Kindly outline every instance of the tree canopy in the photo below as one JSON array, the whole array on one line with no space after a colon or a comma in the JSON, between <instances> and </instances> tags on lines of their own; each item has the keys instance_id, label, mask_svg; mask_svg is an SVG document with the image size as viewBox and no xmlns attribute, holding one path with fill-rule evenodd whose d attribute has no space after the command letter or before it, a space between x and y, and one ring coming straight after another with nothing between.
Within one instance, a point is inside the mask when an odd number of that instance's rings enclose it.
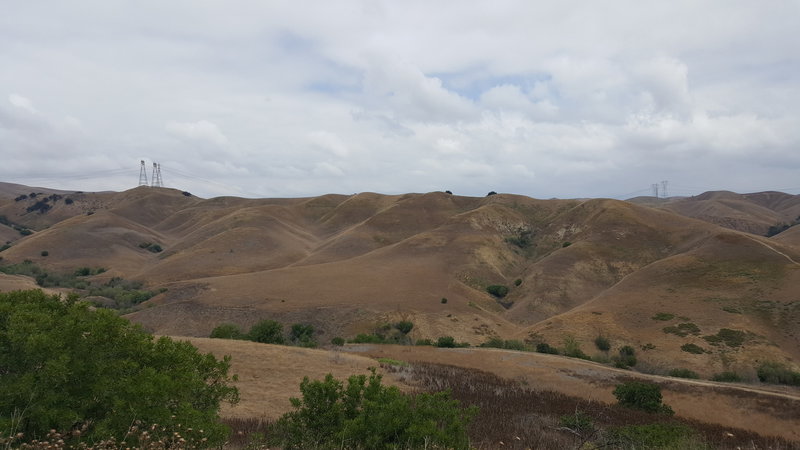
<instances>
[{"instance_id":1,"label":"tree canopy","mask_svg":"<svg viewBox=\"0 0 800 450\"><path fill-rule=\"evenodd\" d=\"M23 432L26 439L41 438L51 429L63 431L85 428L82 439L93 440L112 438L122 439L133 423L156 424L167 429L178 424L202 434L209 444L222 444L228 429L218 421L220 402L238 402L238 391L228 383L236 378L228 375L230 364L227 357L220 361L210 354L202 354L188 342L178 342L166 337L157 338L110 311L101 309L94 310L74 297L49 296L38 290L0 293L0 434Z\"/></svg>"}]
</instances>

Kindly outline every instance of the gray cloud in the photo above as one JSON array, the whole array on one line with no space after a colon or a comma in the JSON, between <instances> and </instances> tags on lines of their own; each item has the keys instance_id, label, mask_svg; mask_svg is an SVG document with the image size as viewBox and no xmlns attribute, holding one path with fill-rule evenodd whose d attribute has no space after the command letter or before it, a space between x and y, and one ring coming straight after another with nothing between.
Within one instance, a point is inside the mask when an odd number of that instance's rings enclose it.
<instances>
[{"instance_id":1,"label":"gray cloud","mask_svg":"<svg viewBox=\"0 0 800 450\"><path fill-rule=\"evenodd\" d=\"M791 0L762 4L734 1L641 3L636 1L543 3L512 0L442 4L422 1L390 2L359 0L294 4L267 2L140 2L129 6L99 1L82 0L43 8L34 1L6 5L0 24L0 143L5 163L0 166L0 180L79 189L124 189L136 185L139 159L160 161L166 183L200 195L295 196L372 191L391 193L449 189L465 195L483 195L491 189L542 197L613 196L645 191L651 182L669 179L676 193L693 193L697 190L795 188L800 159L800 84L800 43L793 38L800 6Z\"/></svg>"}]
</instances>

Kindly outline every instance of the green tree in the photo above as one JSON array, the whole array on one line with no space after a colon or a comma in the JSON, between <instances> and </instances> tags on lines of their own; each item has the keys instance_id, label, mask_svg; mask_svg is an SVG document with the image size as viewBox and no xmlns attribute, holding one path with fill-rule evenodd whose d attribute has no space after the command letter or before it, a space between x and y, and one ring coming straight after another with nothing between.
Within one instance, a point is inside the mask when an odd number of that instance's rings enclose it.
<instances>
[{"instance_id":1,"label":"green tree","mask_svg":"<svg viewBox=\"0 0 800 450\"><path fill-rule=\"evenodd\" d=\"M229 357L219 361L210 354L201 354L189 342L178 342L166 337L156 338L107 309L90 310L89 305L69 296L66 300L35 290L0 293L0 412L0 435L21 431L27 440L43 437L50 429L66 431L86 425L85 436L88 440L113 437L121 439L135 420L170 427L178 424L202 431L211 444L222 444L229 430L217 420L221 401L238 401L238 391L229 385Z\"/></svg>"},{"instance_id":2,"label":"green tree","mask_svg":"<svg viewBox=\"0 0 800 450\"><path fill-rule=\"evenodd\" d=\"M213 329L210 335L211 338L228 339L244 339L244 335L241 330L237 325L229 323L223 323Z\"/></svg>"},{"instance_id":3,"label":"green tree","mask_svg":"<svg viewBox=\"0 0 800 450\"><path fill-rule=\"evenodd\" d=\"M283 326L279 322L272 320L262 320L251 327L251 328L247 336L250 340L257 342L275 344L285 344L285 340L283 334Z\"/></svg>"},{"instance_id":4,"label":"green tree","mask_svg":"<svg viewBox=\"0 0 800 450\"><path fill-rule=\"evenodd\" d=\"M296 410L282 416L276 424L277 443L287 449L304 448L421 448L426 445L434 447L465 449L469 447L466 427L476 412L475 408L461 409L458 401L451 399L449 393L421 394L412 397L403 394L395 387L386 387L381 384L381 377L371 368L371 375L350 376L346 385L329 374L321 381L311 381L306 377L300 385L302 397L289 399Z\"/></svg>"},{"instance_id":5,"label":"green tree","mask_svg":"<svg viewBox=\"0 0 800 450\"><path fill-rule=\"evenodd\" d=\"M309 324L292 324L290 334L290 339L293 344L305 347L310 347L312 348L318 346L314 338L314 327Z\"/></svg>"},{"instance_id":6,"label":"green tree","mask_svg":"<svg viewBox=\"0 0 800 450\"><path fill-rule=\"evenodd\" d=\"M644 382L631 381L618 385L613 392L620 405L649 412L660 413L673 414L672 408L662 403L662 397L660 388L657 384Z\"/></svg>"}]
</instances>

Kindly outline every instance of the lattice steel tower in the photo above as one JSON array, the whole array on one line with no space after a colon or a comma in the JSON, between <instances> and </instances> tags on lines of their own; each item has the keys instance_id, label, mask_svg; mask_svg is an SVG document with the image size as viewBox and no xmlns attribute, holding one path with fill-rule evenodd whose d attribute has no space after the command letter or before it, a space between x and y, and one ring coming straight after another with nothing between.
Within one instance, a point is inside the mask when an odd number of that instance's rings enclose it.
<instances>
[{"instance_id":1,"label":"lattice steel tower","mask_svg":"<svg viewBox=\"0 0 800 450\"><path fill-rule=\"evenodd\" d=\"M148 180L147 180L145 164L144 160L141 160L140 169L139 182L139 186L148 186Z\"/></svg>"}]
</instances>

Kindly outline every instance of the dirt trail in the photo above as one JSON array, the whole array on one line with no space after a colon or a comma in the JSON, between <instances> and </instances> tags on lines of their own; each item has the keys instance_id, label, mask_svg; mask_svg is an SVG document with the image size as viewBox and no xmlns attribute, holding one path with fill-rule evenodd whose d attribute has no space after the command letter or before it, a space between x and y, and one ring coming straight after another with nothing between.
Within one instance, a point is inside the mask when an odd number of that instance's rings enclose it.
<instances>
[{"instance_id":1,"label":"dirt trail","mask_svg":"<svg viewBox=\"0 0 800 450\"><path fill-rule=\"evenodd\" d=\"M766 243L754 238L754 237L749 236L745 236L749 239L750 239L755 242L784 257L789 261L794 264L796 265L800 265L800 263L796 261L788 255L778 250Z\"/></svg>"},{"instance_id":2,"label":"dirt trail","mask_svg":"<svg viewBox=\"0 0 800 450\"><path fill-rule=\"evenodd\" d=\"M503 350L466 348L458 349L441 349L430 347L412 347L377 345L345 346L344 351L377 358L384 357L411 362L423 362L444 364L487 371L502 377L516 380L535 389L550 390L586 399L612 403L616 401L612 393L615 386L628 379L652 380L661 386L665 403L671 406L679 416L704 422L754 431L764 435L777 436L796 441L800 440L800 389L778 386L764 387L648 375L614 368L591 362L551 355Z\"/></svg>"}]
</instances>

